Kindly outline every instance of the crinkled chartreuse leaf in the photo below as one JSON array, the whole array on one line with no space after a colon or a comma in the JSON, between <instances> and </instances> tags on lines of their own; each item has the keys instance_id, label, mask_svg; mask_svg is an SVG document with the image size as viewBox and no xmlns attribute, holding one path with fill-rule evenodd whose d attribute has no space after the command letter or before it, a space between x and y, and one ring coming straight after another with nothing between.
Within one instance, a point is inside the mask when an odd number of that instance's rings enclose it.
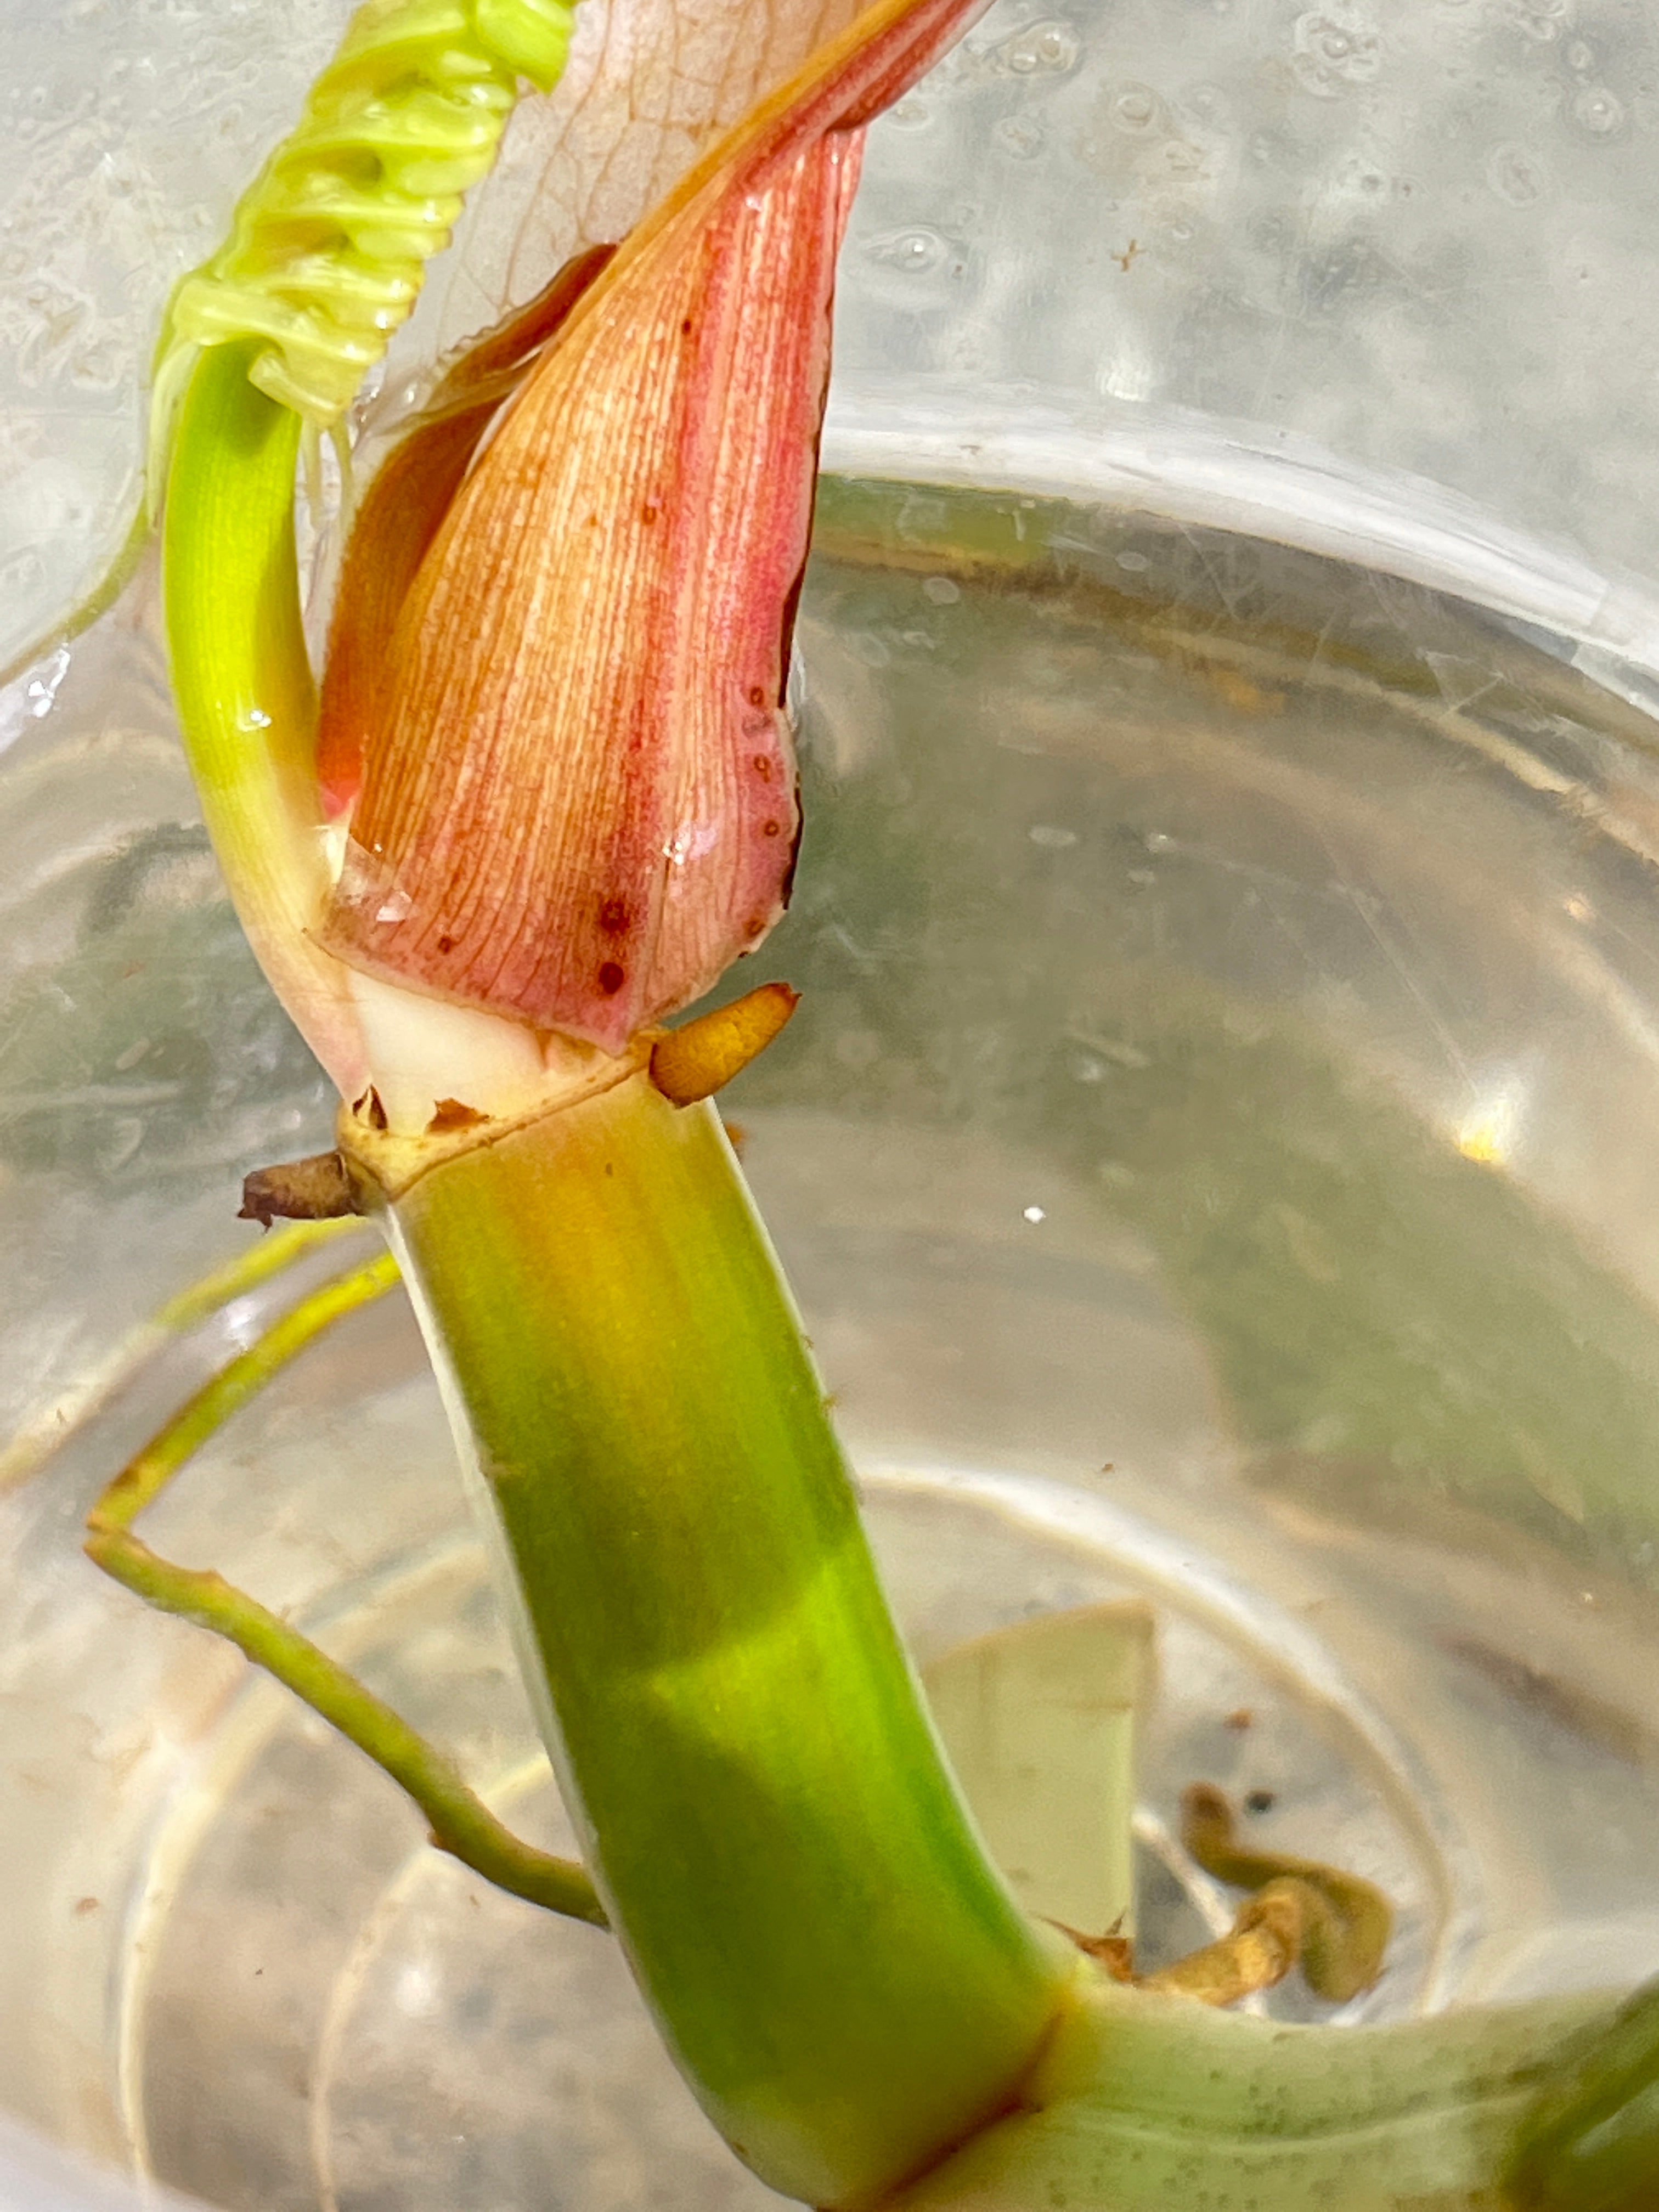
<instances>
[{"instance_id":1,"label":"crinkled chartreuse leaf","mask_svg":"<svg viewBox=\"0 0 1659 2212\"><path fill-rule=\"evenodd\" d=\"M305 113L238 204L230 236L210 261L182 279L171 301L158 357L153 434L158 448L196 347L259 340L248 374L257 386L322 428L337 420L418 298L426 260L446 246L466 193L492 165L522 76L545 89L561 76L573 22L568 0L368 0L353 16L339 50L312 89Z\"/></svg>"}]
</instances>

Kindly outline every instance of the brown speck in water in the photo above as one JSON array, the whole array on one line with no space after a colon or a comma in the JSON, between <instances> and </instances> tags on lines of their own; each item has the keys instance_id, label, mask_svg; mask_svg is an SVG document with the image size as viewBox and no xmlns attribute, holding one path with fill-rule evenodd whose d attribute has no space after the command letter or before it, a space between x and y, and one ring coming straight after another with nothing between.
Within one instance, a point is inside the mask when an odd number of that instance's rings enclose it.
<instances>
[{"instance_id":1,"label":"brown speck in water","mask_svg":"<svg viewBox=\"0 0 1659 2212\"><path fill-rule=\"evenodd\" d=\"M96 1896L86 1895L77 1899L73 1909L76 1917L83 1917L100 1909L100 1901Z\"/></svg>"},{"instance_id":2,"label":"brown speck in water","mask_svg":"<svg viewBox=\"0 0 1659 2212\"><path fill-rule=\"evenodd\" d=\"M602 963L598 972L598 986L603 995L614 996L623 987L626 980L625 969L614 961Z\"/></svg>"},{"instance_id":3,"label":"brown speck in water","mask_svg":"<svg viewBox=\"0 0 1659 2212\"><path fill-rule=\"evenodd\" d=\"M1272 1810L1277 1801L1275 1792L1258 1788L1247 1793L1243 1801L1247 1811L1253 1814L1263 1814Z\"/></svg>"},{"instance_id":4,"label":"brown speck in water","mask_svg":"<svg viewBox=\"0 0 1659 2212\"><path fill-rule=\"evenodd\" d=\"M1240 1732L1249 1729L1253 1724L1254 1716L1250 1708L1241 1707L1231 1711L1225 1717L1224 1724L1230 1729Z\"/></svg>"},{"instance_id":5,"label":"brown speck in water","mask_svg":"<svg viewBox=\"0 0 1659 2212\"><path fill-rule=\"evenodd\" d=\"M735 1155L741 1160L747 1140L747 1128L740 1122L727 1120L723 1122L725 1133Z\"/></svg>"}]
</instances>

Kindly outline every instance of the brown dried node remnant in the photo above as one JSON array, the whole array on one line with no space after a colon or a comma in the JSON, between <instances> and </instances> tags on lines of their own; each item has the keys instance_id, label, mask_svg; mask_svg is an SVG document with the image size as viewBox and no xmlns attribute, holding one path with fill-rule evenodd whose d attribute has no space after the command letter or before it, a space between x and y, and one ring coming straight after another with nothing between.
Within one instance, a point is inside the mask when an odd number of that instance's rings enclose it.
<instances>
[{"instance_id":1,"label":"brown dried node remnant","mask_svg":"<svg viewBox=\"0 0 1659 2212\"><path fill-rule=\"evenodd\" d=\"M1088 1936L1061 1923L1052 1923L1111 1978L1121 1983L1130 1984L1136 1980L1133 1964L1133 1939L1121 1933L1121 1921L1103 1936Z\"/></svg>"},{"instance_id":2,"label":"brown dried node remnant","mask_svg":"<svg viewBox=\"0 0 1659 2212\"><path fill-rule=\"evenodd\" d=\"M319 1220L348 1217L361 1211L342 1156L337 1150L255 1170L245 1177L239 1218L254 1220L268 1229L275 1219Z\"/></svg>"},{"instance_id":3,"label":"brown dried node remnant","mask_svg":"<svg viewBox=\"0 0 1659 2212\"><path fill-rule=\"evenodd\" d=\"M427 1125L426 1133L429 1135L453 1133L477 1127L489 1118L483 1112L453 1097L448 1097L434 1102L434 1110Z\"/></svg>"}]
</instances>

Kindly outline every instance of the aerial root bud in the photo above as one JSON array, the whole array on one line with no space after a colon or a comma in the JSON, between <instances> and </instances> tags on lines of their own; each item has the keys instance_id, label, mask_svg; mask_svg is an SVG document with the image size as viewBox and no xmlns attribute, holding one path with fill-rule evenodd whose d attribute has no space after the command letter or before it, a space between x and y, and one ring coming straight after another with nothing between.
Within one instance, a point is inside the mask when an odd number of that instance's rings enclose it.
<instances>
[{"instance_id":1,"label":"aerial root bud","mask_svg":"<svg viewBox=\"0 0 1659 2212\"><path fill-rule=\"evenodd\" d=\"M654 1086L675 1106L684 1108L715 1094L770 1042L791 1018L800 995L787 984L774 981L661 1036L653 1048L648 1071Z\"/></svg>"}]
</instances>

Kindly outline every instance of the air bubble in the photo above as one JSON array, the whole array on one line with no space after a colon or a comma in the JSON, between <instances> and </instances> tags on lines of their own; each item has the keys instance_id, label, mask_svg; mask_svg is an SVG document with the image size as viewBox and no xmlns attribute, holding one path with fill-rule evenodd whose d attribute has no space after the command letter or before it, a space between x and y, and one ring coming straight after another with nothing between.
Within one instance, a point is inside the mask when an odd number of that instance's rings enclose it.
<instances>
[{"instance_id":1,"label":"air bubble","mask_svg":"<svg viewBox=\"0 0 1659 2212\"><path fill-rule=\"evenodd\" d=\"M1000 149L1018 160L1027 161L1033 159L1041 152L1045 143L1045 135L1036 121L1026 116L1010 116L1003 118L995 125L993 135Z\"/></svg>"},{"instance_id":2,"label":"air bubble","mask_svg":"<svg viewBox=\"0 0 1659 2212\"><path fill-rule=\"evenodd\" d=\"M1584 88L1571 104L1574 120L1585 131L1595 136L1609 136L1618 131L1625 122L1625 109L1616 95L1604 85Z\"/></svg>"},{"instance_id":3,"label":"air bubble","mask_svg":"<svg viewBox=\"0 0 1659 2212\"><path fill-rule=\"evenodd\" d=\"M1509 0L1505 11L1509 21L1525 35L1539 43L1549 43L1558 37L1571 19L1571 0Z\"/></svg>"},{"instance_id":4,"label":"air bubble","mask_svg":"<svg viewBox=\"0 0 1659 2212\"><path fill-rule=\"evenodd\" d=\"M939 268L949 254L946 241L935 230L919 227L890 232L870 241L866 250L870 261L911 275L926 275Z\"/></svg>"},{"instance_id":5,"label":"air bubble","mask_svg":"<svg viewBox=\"0 0 1659 2212\"><path fill-rule=\"evenodd\" d=\"M1359 17L1329 10L1311 10L1297 19L1293 33L1293 66L1304 88L1323 98L1338 98L1351 88L1372 82L1381 70L1382 45L1376 32Z\"/></svg>"},{"instance_id":6,"label":"air bubble","mask_svg":"<svg viewBox=\"0 0 1659 2212\"><path fill-rule=\"evenodd\" d=\"M1076 33L1069 25L1056 20L1030 25L992 51L992 64L1012 75L1063 74L1075 66L1080 46Z\"/></svg>"},{"instance_id":7,"label":"air bubble","mask_svg":"<svg viewBox=\"0 0 1659 2212\"><path fill-rule=\"evenodd\" d=\"M1111 119L1116 127L1127 133L1140 134L1149 131L1159 123L1161 103L1155 91L1146 84L1135 83L1125 87L1112 101L1110 110Z\"/></svg>"}]
</instances>

